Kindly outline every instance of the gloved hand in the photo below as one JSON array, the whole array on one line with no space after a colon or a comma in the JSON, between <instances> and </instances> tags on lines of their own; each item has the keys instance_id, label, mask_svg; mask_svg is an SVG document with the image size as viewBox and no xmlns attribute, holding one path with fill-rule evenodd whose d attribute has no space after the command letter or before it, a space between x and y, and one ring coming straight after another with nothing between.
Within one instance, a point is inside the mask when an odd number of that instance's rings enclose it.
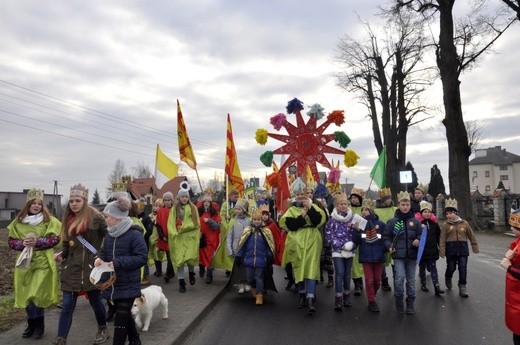
<instances>
[{"instance_id":1,"label":"gloved hand","mask_svg":"<svg viewBox=\"0 0 520 345\"><path fill-rule=\"evenodd\" d=\"M510 265L511 267L511 262L509 258L504 257L501 262L500 264L503 268L507 270L509 267Z\"/></svg>"},{"instance_id":2,"label":"gloved hand","mask_svg":"<svg viewBox=\"0 0 520 345\"><path fill-rule=\"evenodd\" d=\"M345 243L342 247L343 250L352 251L354 248L354 242L350 241L349 241Z\"/></svg>"}]
</instances>

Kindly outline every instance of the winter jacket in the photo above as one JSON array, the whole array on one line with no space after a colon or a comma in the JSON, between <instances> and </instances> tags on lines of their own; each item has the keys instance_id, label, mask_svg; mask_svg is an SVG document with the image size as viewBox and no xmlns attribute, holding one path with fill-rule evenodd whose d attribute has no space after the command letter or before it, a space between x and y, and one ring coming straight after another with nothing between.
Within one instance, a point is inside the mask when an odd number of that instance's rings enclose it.
<instances>
[{"instance_id":1,"label":"winter jacket","mask_svg":"<svg viewBox=\"0 0 520 345\"><path fill-rule=\"evenodd\" d=\"M361 216L354 214L349 209L347 215L342 215L335 209L334 209L325 227L325 239L331 245L333 253L332 255L338 257L343 255L339 254L344 251L343 257L354 257L356 247L353 241L353 235L356 230L353 225L356 223L356 219Z\"/></svg>"},{"instance_id":2,"label":"winter jacket","mask_svg":"<svg viewBox=\"0 0 520 345\"><path fill-rule=\"evenodd\" d=\"M413 246L412 243L415 239L420 240L422 229L422 224L414 216L414 214L411 210L405 214L398 209L395 214L396 216L387 222L383 236L385 247L396 249L392 256L393 259L412 259L416 260L417 257L418 247Z\"/></svg>"},{"instance_id":3,"label":"winter jacket","mask_svg":"<svg viewBox=\"0 0 520 345\"><path fill-rule=\"evenodd\" d=\"M439 250L438 248L440 236L440 228L436 221L435 221L430 217L429 219L425 219L420 213L416 213L415 217L423 224L423 231L427 231L426 238L426 242L424 246L424 250L422 256L421 261L430 260L439 260Z\"/></svg>"},{"instance_id":4,"label":"winter jacket","mask_svg":"<svg viewBox=\"0 0 520 345\"><path fill-rule=\"evenodd\" d=\"M247 216L243 215L244 216L238 216L230 220L229 225L229 229L227 234L226 245L226 251L228 256L235 256L238 249L238 244L241 236L244 230L250 225L250 221Z\"/></svg>"},{"instance_id":5,"label":"winter jacket","mask_svg":"<svg viewBox=\"0 0 520 345\"><path fill-rule=\"evenodd\" d=\"M472 250L475 254L479 253L479 247L474 233L468 222L460 218L455 221L447 221L442 225L439 243L440 255L441 257L448 256L469 256L468 240L471 242Z\"/></svg>"},{"instance_id":6,"label":"winter jacket","mask_svg":"<svg viewBox=\"0 0 520 345\"><path fill-rule=\"evenodd\" d=\"M382 237L385 227L385 223L379 220L379 217L375 214L371 214L364 218L368 221L364 232L356 231L353 238L354 243L358 246L359 258L359 263L382 263L386 261L385 254L387 249L383 240ZM366 236L366 232L375 229L379 238L373 241L367 241Z\"/></svg>"},{"instance_id":7,"label":"winter jacket","mask_svg":"<svg viewBox=\"0 0 520 345\"><path fill-rule=\"evenodd\" d=\"M116 238L112 237L108 233L105 237L105 241L98 255L104 262L113 262L116 276L115 283L102 293L103 297L114 300L135 298L141 296L141 275L140 268L147 264L148 253L142 230L139 225L133 224L125 233Z\"/></svg>"},{"instance_id":8,"label":"winter jacket","mask_svg":"<svg viewBox=\"0 0 520 345\"><path fill-rule=\"evenodd\" d=\"M90 274L93 267L95 255L91 252L79 241L75 235L69 235L67 230L67 232L62 240L62 257L60 277L62 290L70 292L90 291L98 289L89 281ZM87 230L80 235L97 250L101 247L104 238L107 231L107 227L104 216L96 210L92 210L93 216L90 221Z\"/></svg>"},{"instance_id":9,"label":"winter jacket","mask_svg":"<svg viewBox=\"0 0 520 345\"><path fill-rule=\"evenodd\" d=\"M266 227L259 227L249 226L243 232L238 245L236 257L242 257L244 266L249 267L265 268L267 266L272 264L274 260L274 240L271 231Z\"/></svg>"}]
</instances>

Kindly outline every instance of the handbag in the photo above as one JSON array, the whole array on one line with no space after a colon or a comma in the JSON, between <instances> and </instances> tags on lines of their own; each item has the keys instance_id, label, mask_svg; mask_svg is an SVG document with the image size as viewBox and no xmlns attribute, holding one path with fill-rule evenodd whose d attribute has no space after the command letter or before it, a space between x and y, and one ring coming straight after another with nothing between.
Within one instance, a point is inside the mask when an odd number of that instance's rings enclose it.
<instances>
[{"instance_id":1,"label":"handbag","mask_svg":"<svg viewBox=\"0 0 520 345\"><path fill-rule=\"evenodd\" d=\"M28 247L24 247L24 248L18 257L15 265L17 268L21 268L25 269L29 268L33 253L33 247L32 247L26 246Z\"/></svg>"}]
</instances>

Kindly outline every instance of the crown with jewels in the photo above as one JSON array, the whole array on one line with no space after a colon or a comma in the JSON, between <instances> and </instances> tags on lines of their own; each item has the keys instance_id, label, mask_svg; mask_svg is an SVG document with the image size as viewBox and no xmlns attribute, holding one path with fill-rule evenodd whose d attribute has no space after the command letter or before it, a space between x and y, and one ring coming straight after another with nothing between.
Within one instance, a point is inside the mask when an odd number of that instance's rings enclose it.
<instances>
[{"instance_id":1,"label":"crown with jewels","mask_svg":"<svg viewBox=\"0 0 520 345\"><path fill-rule=\"evenodd\" d=\"M453 209L457 210L458 205L457 200L452 198L448 198L445 203L445 209L448 208L453 208Z\"/></svg>"},{"instance_id":2,"label":"crown with jewels","mask_svg":"<svg viewBox=\"0 0 520 345\"><path fill-rule=\"evenodd\" d=\"M71 187L70 192L70 197L80 197L86 199L88 199L88 196L89 190L84 187L81 183L78 183L78 184Z\"/></svg>"},{"instance_id":3,"label":"crown with jewels","mask_svg":"<svg viewBox=\"0 0 520 345\"><path fill-rule=\"evenodd\" d=\"M43 200L44 198L44 191L40 189L36 188L31 188L33 189L28 190L27 195L27 201L32 200L38 199L39 200Z\"/></svg>"},{"instance_id":4,"label":"crown with jewels","mask_svg":"<svg viewBox=\"0 0 520 345\"><path fill-rule=\"evenodd\" d=\"M378 195L382 198L386 196L390 196L391 198L391 192L390 188L383 188L378 191Z\"/></svg>"},{"instance_id":5,"label":"crown with jewels","mask_svg":"<svg viewBox=\"0 0 520 345\"><path fill-rule=\"evenodd\" d=\"M406 200L410 201L410 196L408 192L406 191L402 191L397 194L397 201L399 202L403 200Z\"/></svg>"},{"instance_id":6,"label":"crown with jewels","mask_svg":"<svg viewBox=\"0 0 520 345\"><path fill-rule=\"evenodd\" d=\"M370 198L365 198L364 200L363 198L362 206L363 208L367 208L373 210L375 209L376 204L374 200Z\"/></svg>"}]
</instances>

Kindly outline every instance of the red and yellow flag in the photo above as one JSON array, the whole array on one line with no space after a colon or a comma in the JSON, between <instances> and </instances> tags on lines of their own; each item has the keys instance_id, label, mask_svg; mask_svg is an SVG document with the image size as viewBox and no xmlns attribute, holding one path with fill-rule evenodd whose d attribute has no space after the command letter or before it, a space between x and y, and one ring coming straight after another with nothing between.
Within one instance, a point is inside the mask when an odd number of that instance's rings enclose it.
<instances>
[{"instance_id":1,"label":"red and yellow flag","mask_svg":"<svg viewBox=\"0 0 520 345\"><path fill-rule=\"evenodd\" d=\"M228 113L227 118L226 148L225 167L225 172L232 187L238 190L241 195L244 188L244 184L238 163L235 146L234 145L230 116Z\"/></svg>"},{"instance_id":2,"label":"red and yellow flag","mask_svg":"<svg viewBox=\"0 0 520 345\"><path fill-rule=\"evenodd\" d=\"M187 132L184 122L179 102L177 98L177 114L178 142L180 157L180 159L186 163L191 169L196 169L196 162L194 154Z\"/></svg>"}]
</instances>

